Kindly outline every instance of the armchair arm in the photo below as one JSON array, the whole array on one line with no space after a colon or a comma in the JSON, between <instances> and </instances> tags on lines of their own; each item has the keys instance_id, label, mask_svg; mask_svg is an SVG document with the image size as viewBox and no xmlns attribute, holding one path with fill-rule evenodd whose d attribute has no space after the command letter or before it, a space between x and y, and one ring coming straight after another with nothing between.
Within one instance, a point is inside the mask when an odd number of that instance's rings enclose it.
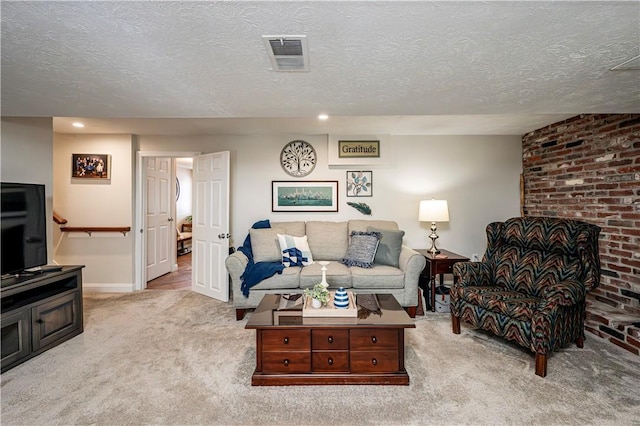
<instances>
[{"instance_id":1,"label":"armchair arm","mask_svg":"<svg viewBox=\"0 0 640 426\"><path fill-rule=\"evenodd\" d=\"M586 295L586 288L580 282L573 280L564 280L566 281L559 282L549 286L545 289L542 295L543 302L547 303L556 304L563 306L572 306L584 302Z\"/></svg>"},{"instance_id":2,"label":"armchair arm","mask_svg":"<svg viewBox=\"0 0 640 426\"><path fill-rule=\"evenodd\" d=\"M586 289L584 285L574 280L566 280L549 286L544 291L539 304L532 318L532 335L531 350L537 353L546 354L584 335L584 322Z\"/></svg>"},{"instance_id":3,"label":"armchair arm","mask_svg":"<svg viewBox=\"0 0 640 426\"><path fill-rule=\"evenodd\" d=\"M454 264L453 268L454 280L454 284L462 287L469 286L488 286L493 285L490 279L490 271L489 264L485 262L459 262Z\"/></svg>"}]
</instances>

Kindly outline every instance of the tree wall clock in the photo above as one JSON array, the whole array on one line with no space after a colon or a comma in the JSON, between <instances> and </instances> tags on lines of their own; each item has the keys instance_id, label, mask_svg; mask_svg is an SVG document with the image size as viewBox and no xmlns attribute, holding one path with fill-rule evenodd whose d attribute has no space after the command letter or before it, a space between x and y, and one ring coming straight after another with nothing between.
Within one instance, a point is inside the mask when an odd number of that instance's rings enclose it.
<instances>
[{"instance_id":1,"label":"tree wall clock","mask_svg":"<svg viewBox=\"0 0 640 426\"><path fill-rule=\"evenodd\" d=\"M288 143L281 151L280 158L281 166L287 174L293 177L303 177L311 173L315 168L317 161L317 156L315 150L311 144L302 140L295 140Z\"/></svg>"}]
</instances>

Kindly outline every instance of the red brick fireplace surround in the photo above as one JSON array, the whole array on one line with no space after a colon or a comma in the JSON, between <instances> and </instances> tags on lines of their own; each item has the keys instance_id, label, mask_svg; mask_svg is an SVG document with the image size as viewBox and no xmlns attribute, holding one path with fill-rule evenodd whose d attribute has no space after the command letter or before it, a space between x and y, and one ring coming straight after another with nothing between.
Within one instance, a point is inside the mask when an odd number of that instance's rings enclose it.
<instances>
[{"instance_id":1,"label":"red brick fireplace surround","mask_svg":"<svg viewBox=\"0 0 640 426\"><path fill-rule=\"evenodd\" d=\"M600 286L588 296L586 330L640 356L640 114L608 114L604 115L581 115L531 132L523 136L524 215L572 218L601 226L600 249L602 277Z\"/></svg>"}]
</instances>

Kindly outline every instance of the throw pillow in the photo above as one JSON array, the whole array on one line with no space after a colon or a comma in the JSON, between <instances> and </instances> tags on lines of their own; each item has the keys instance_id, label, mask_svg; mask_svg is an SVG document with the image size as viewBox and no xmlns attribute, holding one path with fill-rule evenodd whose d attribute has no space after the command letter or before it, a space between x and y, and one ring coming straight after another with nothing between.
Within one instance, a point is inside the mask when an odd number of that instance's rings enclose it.
<instances>
[{"instance_id":1,"label":"throw pillow","mask_svg":"<svg viewBox=\"0 0 640 426\"><path fill-rule=\"evenodd\" d=\"M395 267L399 267L399 258L402 246L403 238L405 232L401 230L396 230L380 229L369 226L366 231L376 232L380 232L382 235L375 257L374 263L382 265L386 265Z\"/></svg>"},{"instance_id":2,"label":"throw pillow","mask_svg":"<svg viewBox=\"0 0 640 426\"><path fill-rule=\"evenodd\" d=\"M279 234L277 235L281 252L281 258L282 262L285 267L300 266L306 266L313 263L313 259L307 240L307 236L299 237L288 235Z\"/></svg>"},{"instance_id":3,"label":"throw pillow","mask_svg":"<svg viewBox=\"0 0 640 426\"><path fill-rule=\"evenodd\" d=\"M279 262L281 259L281 255L277 236L279 232L283 232L281 228L273 228L253 229L253 228L249 230L252 251L254 262Z\"/></svg>"},{"instance_id":4,"label":"throw pillow","mask_svg":"<svg viewBox=\"0 0 640 426\"><path fill-rule=\"evenodd\" d=\"M381 232L364 232L352 231L349 245L345 257L341 260L344 265L351 266L356 266L364 268L372 268L375 256L381 236Z\"/></svg>"}]
</instances>

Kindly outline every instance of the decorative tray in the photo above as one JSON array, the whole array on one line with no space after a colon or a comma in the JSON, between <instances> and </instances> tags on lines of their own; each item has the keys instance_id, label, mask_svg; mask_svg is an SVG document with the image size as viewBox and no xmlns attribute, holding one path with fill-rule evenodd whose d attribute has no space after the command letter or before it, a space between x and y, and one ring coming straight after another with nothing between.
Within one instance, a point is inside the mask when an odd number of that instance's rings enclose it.
<instances>
[{"instance_id":1,"label":"decorative tray","mask_svg":"<svg viewBox=\"0 0 640 426\"><path fill-rule=\"evenodd\" d=\"M336 308L333 304L335 292L331 291L330 294L330 299L327 305L319 308L313 308L311 305L312 299L309 297L305 297L304 306L302 312L302 317L350 317L357 318L358 310L353 292L347 291L349 299L349 304L347 308Z\"/></svg>"}]
</instances>

